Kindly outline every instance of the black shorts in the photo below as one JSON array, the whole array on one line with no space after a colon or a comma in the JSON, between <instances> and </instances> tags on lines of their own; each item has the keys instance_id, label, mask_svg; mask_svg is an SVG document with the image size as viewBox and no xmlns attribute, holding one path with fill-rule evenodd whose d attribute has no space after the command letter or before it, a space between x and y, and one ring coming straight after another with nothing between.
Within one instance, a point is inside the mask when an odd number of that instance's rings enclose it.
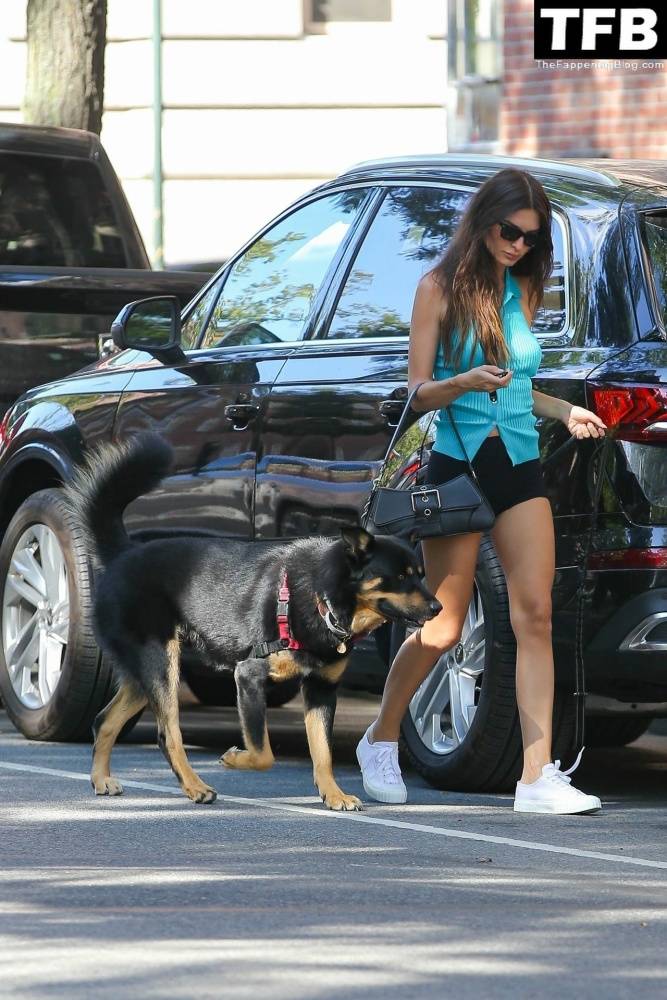
<instances>
[{"instance_id":1,"label":"black shorts","mask_svg":"<svg viewBox=\"0 0 667 1000\"><path fill-rule=\"evenodd\" d=\"M547 497L540 460L536 459L513 465L500 436L494 435L486 438L480 447L472 462L482 489L496 516L515 505L534 498ZM432 451L428 464L426 479L428 483L436 485L446 482L463 473L469 473L468 463L436 451Z\"/></svg>"}]
</instances>

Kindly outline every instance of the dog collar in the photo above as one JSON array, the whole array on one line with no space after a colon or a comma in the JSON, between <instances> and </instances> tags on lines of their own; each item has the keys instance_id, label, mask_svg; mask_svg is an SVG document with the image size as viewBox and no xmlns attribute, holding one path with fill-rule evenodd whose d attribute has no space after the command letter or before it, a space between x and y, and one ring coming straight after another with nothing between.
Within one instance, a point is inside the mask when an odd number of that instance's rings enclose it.
<instances>
[{"instance_id":1,"label":"dog collar","mask_svg":"<svg viewBox=\"0 0 667 1000\"><path fill-rule=\"evenodd\" d=\"M327 627L330 631L339 641L337 651L343 655L347 651L347 646L351 644L352 640L352 633L341 627L337 620L331 602L324 594L322 598L318 598L317 603L318 611Z\"/></svg>"}]
</instances>

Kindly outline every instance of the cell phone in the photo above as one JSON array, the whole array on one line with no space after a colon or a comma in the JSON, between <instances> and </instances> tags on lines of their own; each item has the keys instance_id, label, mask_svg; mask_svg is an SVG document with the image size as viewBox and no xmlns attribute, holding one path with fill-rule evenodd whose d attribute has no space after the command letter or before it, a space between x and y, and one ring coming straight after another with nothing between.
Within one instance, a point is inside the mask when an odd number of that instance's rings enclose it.
<instances>
[{"instance_id":1,"label":"cell phone","mask_svg":"<svg viewBox=\"0 0 667 1000\"><path fill-rule=\"evenodd\" d=\"M498 399L496 391L492 390L489 394L491 403L497 403ZM496 374L496 377L500 379L506 376L509 372L509 370L504 370Z\"/></svg>"}]
</instances>

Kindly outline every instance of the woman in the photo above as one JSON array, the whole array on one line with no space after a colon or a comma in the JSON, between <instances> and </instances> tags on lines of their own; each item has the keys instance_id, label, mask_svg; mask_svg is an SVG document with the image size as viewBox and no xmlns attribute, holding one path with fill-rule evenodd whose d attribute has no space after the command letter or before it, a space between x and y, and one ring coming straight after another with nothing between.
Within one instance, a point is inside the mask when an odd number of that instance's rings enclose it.
<instances>
[{"instance_id":1,"label":"woman","mask_svg":"<svg viewBox=\"0 0 667 1000\"><path fill-rule=\"evenodd\" d=\"M542 185L526 171L507 167L488 179L471 199L442 261L421 279L416 292L410 329L409 388L420 386L412 404L417 411L438 410L436 435L427 473L428 483L440 484L469 470L447 412L450 407L464 446L497 517L491 535L506 578L512 627L517 641L516 687L523 745L523 772L516 788L515 811L565 814L595 811L601 807L599 798L579 792L551 758L554 673L551 634L551 593L555 570L554 524L540 465L535 416L560 419L576 439L604 437L605 425L593 412L533 390L531 380L540 365L541 349L530 328L553 265L550 204ZM444 610L405 640L396 656L387 679L379 716L356 748L367 794L382 802L406 802L407 792L398 764L399 725L412 696L442 654L458 642L471 598L481 533L426 539L422 544L427 583Z\"/></svg>"}]
</instances>

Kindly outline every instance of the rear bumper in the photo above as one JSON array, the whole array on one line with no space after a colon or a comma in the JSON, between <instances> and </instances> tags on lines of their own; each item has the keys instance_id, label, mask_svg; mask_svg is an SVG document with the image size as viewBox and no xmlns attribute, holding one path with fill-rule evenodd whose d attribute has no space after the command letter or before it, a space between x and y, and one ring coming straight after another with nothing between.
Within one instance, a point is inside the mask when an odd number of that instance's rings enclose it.
<instances>
[{"instance_id":1,"label":"rear bumper","mask_svg":"<svg viewBox=\"0 0 667 1000\"><path fill-rule=\"evenodd\" d=\"M631 596L637 588L637 573L611 572L596 574L596 586L590 605L590 612L593 620L598 617L595 612L596 594L599 600L611 592L617 595L624 590L627 597L615 607L605 621L600 623L587 643L585 654L588 690L627 701L657 702L667 700L667 586L653 586ZM658 573L640 575L652 577L654 584L667 575L662 571ZM627 577L625 588L619 577Z\"/></svg>"},{"instance_id":2,"label":"rear bumper","mask_svg":"<svg viewBox=\"0 0 667 1000\"><path fill-rule=\"evenodd\" d=\"M638 624L633 627L621 643L619 649L631 652L667 652L667 611L653 611Z\"/></svg>"}]
</instances>

